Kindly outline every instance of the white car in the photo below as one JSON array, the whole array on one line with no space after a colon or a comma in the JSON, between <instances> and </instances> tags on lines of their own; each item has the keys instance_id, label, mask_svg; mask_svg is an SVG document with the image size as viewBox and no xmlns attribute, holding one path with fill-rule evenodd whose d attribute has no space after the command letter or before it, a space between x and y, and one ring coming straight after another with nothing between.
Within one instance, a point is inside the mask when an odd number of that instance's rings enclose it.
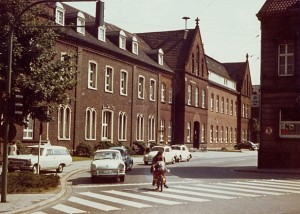
<instances>
[{"instance_id":1,"label":"white car","mask_svg":"<svg viewBox=\"0 0 300 214\"><path fill-rule=\"evenodd\" d=\"M165 164L166 163L170 163L174 164L177 158L175 153L173 152L171 147L169 146L154 146L149 153L149 154L144 155L144 164L147 165L148 163L152 163L152 161L154 157L157 153L159 151L163 151L163 156Z\"/></svg>"},{"instance_id":2,"label":"white car","mask_svg":"<svg viewBox=\"0 0 300 214\"><path fill-rule=\"evenodd\" d=\"M68 166L72 164L72 158L67 148L60 146L53 146L50 144L45 144L41 145L40 144L39 170L51 170L56 169L57 172L63 172L64 167ZM8 170L11 172L18 170L31 171L36 174L38 171L38 165L39 145L32 146L27 146L22 154L18 155L12 155L8 156Z\"/></svg>"},{"instance_id":3,"label":"white car","mask_svg":"<svg viewBox=\"0 0 300 214\"><path fill-rule=\"evenodd\" d=\"M181 161L185 160L188 161L192 158L192 156L187 146L185 145L172 145L171 147L173 151L177 156L178 158L178 162Z\"/></svg>"},{"instance_id":4,"label":"white car","mask_svg":"<svg viewBox=\"0 0 300 214\"><path fill-rule=\"evenodd\" d=\"M107 149L100 149L102 150L97 150L94 154L93 160L90 167L91 173L91 182L95 182L97 178L111 178L118 179L122 182L124 182L125 178L125 168L126 170L125 164L122 158L122 156L119 150Z\"/></svg>"}]
</instances>

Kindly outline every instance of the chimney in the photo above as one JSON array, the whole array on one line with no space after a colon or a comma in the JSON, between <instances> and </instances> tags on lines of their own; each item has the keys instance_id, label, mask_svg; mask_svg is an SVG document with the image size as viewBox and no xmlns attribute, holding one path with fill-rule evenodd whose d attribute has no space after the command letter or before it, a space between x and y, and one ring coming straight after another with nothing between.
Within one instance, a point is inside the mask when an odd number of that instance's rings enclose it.
<instances>
[{"instance_id":1,"label":"chimney","mask_svg":"<svg viewBox=\"0 0 300 214\"><path fill-rule=\"evenodd\" d=\"M183 17L182 19L186 20L185 21L185 26L184 39L188 38L187 37L188 32L187 27L187 21L191 18L189 17Z\"/></svg>"},{"instance_id":2,"label":"chimney","mask_svg":"<svg viewBox=\"0 0 300 214\"><path fill-rule=\"evenodd\" d=\"M95 23L96 27L103 26L104 26L104 0L98 0L96 3L96 12Z\"/></svg>"}]
</instances>

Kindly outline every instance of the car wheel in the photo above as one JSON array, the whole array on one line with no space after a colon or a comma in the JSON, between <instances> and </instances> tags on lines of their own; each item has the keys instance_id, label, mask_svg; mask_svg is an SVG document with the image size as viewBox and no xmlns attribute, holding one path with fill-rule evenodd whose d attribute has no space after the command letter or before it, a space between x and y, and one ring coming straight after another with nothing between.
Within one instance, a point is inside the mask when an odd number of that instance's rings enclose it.
<instances>
[{"instance_id":1,"label":"car wheel","mask_svg":"<svg viewBox=\"0 0 300 214\"><path fill-rule=\"evenodd\" d=\"M125 174L124 176L120 176L120 182L124 182L125 180Z\"/></svg>"},{"instance_id":2,"label":"car wheel","mask_svg":"<svg viewBox=\"0 0 300 214\"><path fill-rule=\"evenodd\" d=\"M56 170L57 173L62 173L64 168L64 165L62 164L60 164Z\"/></svg>"},{"instance_id":3,"label":"car wheel","mask_svg":"<svg viewBox=\"0 0 300 214\"><path fill-rule=\"evenodd\" d=\"M33 174L37 174L38 172L38 165L34 165L32 169Z\"/></svg>"}]
</instances>

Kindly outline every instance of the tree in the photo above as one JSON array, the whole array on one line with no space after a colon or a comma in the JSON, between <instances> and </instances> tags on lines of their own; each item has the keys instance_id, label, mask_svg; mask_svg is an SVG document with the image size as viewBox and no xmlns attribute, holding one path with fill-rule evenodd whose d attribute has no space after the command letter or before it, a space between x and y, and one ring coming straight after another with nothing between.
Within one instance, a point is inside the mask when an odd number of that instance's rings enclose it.
<instances>
[{"instance_id":1,"label":"tree","mask_svg":"<svg viewBox=\"0 0 300 214\"><path fill-rule=\"evenodd\" d=\"M21 19L14 28L13 48L12 77L12 95L18 93L22 94L24 98L23 115L15 119L15 123L22 125L29 114L34 118L44 122L52 120L51 114L57 107L57 105L71 102L70 92L76 84L76 73L75 62L76 56L72 52L62 57L55 49L59 37L64 35L67 30L63 28L55 27L49 27L55 25L46 9L49 5L44 4L35 6L22 15ZM7 0L0 2L0 91L0 116L4 109L4 105L7 101L4 87L6 80L8 53L2 51L8 49L8 33L17 14L33 1L29 0Z\"/></svg>"}]
</instances>

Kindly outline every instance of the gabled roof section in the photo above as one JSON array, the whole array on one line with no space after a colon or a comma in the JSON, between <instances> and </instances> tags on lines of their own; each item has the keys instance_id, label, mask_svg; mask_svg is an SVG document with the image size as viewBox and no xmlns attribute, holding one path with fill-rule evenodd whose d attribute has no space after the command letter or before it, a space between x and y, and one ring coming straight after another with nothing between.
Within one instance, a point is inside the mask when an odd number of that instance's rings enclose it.
<instances>
[{"instance_id":1,"label":"gabled roof section","mask_svg":"<svg viewBox=\"0 0 300 214\"><path fill-rule=\"evenodd\" d=\"M176 70L183 69L189 53L196 29L191 29L187 30L180 30L172 31L158 32L140 33L136 34L140 37L149 45L151 49L157 49L161 48L164 52L164 60L172 69Z\"/></svg>"},{"instance_id":2,"label":"gabled roof section","mask_svg":"<svg viewBox=\"0 0 300 214\"><path fill-rule=\"evenodd\" d=\"M232 79L237 82L237 89L239 90L242 88L245 76L247 71L248 61L244 62L240 62L228 63L222 63L225 67L227 71L231 78Z\"/></svg>"},{"instance_id":3,"label":"gabled roof section","mask_svg":"<svg viewBox=\"0 0 300 214\"><path fill-rule=\"evenodd\" d=\"M257 15L259 18L264 15L274 14L282 12L284 12L296 9L300 9L300 0L267 0Z\"/></svg>"},{"instance_id":4,"label":"gabled roof section","mask_svg":"<svg viewBox=\"0 0 300 214\"><path fill-rule=\"evenodd\" d=\"M213 72L219 75L228 79L232 79L231 78L228 73L225 66L221 63L207 55L205 55L205 59L207 64L208 70Z\"/></svg>"}]
</instances>

